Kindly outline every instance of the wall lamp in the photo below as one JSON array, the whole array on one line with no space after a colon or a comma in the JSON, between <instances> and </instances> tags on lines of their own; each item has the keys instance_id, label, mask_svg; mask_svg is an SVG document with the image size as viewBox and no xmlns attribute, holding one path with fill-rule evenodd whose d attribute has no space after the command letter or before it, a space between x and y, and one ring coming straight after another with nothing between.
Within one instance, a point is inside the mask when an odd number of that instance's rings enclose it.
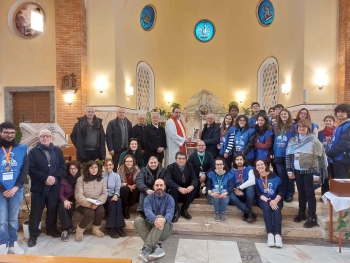
<instances>
[{"instance_id":1,"label":"wall lamp","mask_svg":"<svg viewBox=\"0 0 350 263\"><path fill-rule=\"evenodd\" d=\"M64 94L64 101L69 105L71 105L73 101L74 97L74 95L77 89L76 84L76 77L74 73L62 77L62 85L61 90Z\"/></svg>"},{"instance_id":2,"label":"wall lamp","mask_svg":"<svg viewBox=\"0 0 350 263\"><path fill-rule=\"evenodd\" d=\"M103 77L99 77L95 82L95 87L100 93L104 93L102 92L107 88L108 84L105 78Z\"/></svg>"},{"instance_id":3,"label":"wall lamp","mask_svg":"<svg viewBox=\"0 0 350 263\"><path fill-rule=\"evenodd\" d=\"M172 98L171 94L167 94L165 95L165 99L168 105L169 103L170 105L171 100L172 102Z\"/></svg>"},{"instance_id":4,"label":"wall lamp","mask_svg":"<svg viewBox=\"0 0 350 263\"><path fill-rule=\"evenodd\" d=\"M241 103L242 104L244 100L245 97L244 94L238 94L237 98L239 103Z\"/></svg>"},{"instance_id":5,"label":"wall lamp","mask_svg":"<svg viewBox=\"0 0 350 263\"><path fill-rule=\"evenodd\" d=\"M134 88L133 87L129 87L126 89L126 93L127 97L129 97L133 95L134 93Z\"/></svg>"},{"instance_id":6,"label":"wall lamp","mask_svg":"<svg viewBox=\"0 0 350 263\"><path fill-rule=\"evenodd\" d=\"M281 85L282 93L288 95L289 95L291 89L291 85L289 84L285 84L287 83Z\"/></svg>"},{"instance_id":7,"label":"wall lamp","mask_svg":"<svg viewBox=\"0 0 350 263\"><path fill-rule=\"evenodd\" d=\"M324 73L321 72L317 74L315 78L315 81L319 89L322 90L324 86L327 86L328 84L328 76Z\"/></svg>"},{"instance_id":8,"label":"wall lamp","mask_svg":"<svg viewBox=\"0 0 350 263\"><path fill-rule=\"evenodd\" d=\"M74 97L74 94L70 93L66 93L65 95L64 93L64 101L69 105L71 105L73 101Z\"/></svg>"}]
</instances>

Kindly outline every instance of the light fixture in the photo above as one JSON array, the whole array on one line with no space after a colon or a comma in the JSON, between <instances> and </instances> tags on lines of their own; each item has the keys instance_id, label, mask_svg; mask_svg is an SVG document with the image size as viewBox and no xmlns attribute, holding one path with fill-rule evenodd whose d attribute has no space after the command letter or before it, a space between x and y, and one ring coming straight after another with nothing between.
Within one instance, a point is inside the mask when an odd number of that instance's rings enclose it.
<instances>
[{"instance_id":1,"label":"light fixture","mask_svg":"<svg viewBox=\"0 0 350 263\"><path fill-rule=\"evenodd\" d=\"M64 101L69 105L71 105L74 98L74 94L72 93L68 93L64 94Z\"/></svg>"},{"instance_id":2,"label":"light fixture","mask_svg":"<svg viewBox=\"0 0 350 263\"><path fill-rule=\"evenodd\" d=\"M129 97L133 95L134 93L134 88L132 87L127 87L126 92L127 97Z\"/></svg>"},{"instance_id":3,"label":"light fixture","mask_svg":"<svg viewBox=\"0 0 350 263\"><path fill-rule=\"evenodd\" d=\"M285 84L287 83L283 84L282 83L281 90L282 88L282 93L285 93L283 94L289 95L291 88L290 84Z\"/></svg>"},{"instance_id":4,"label":"light fixture","mask_svg":"<svg viewBox=\"0 0 350 263\"><path fill-rule=\"evenodd\" d=\"M43 19L44 20L43 16L40 12L40 8L39 7L34 10L31 11L31 29L38 31L43 32L44 23Z\"/></svg>"},{"instance_id":5,"label":"light fixture","mask_svg":"<svg viewBox=\"0 0 350 263\"><path fill-rule=\"evenodd\" d=\"M170 105L170 103L172 100L172 95L171 94L167 94L165 95L165 99L168 105L169 103Z\"/></svg>"},{"instance_id":6,"label":"light fixture","mask_svg":"<svg viewBox=\"0 0 350 263\"><path fill-rule=\"evenodd\" d=\"M243 93L239 93L237 97L238 101L238 102L242 104L245 96L244 95Z\"/></svg>"},{"instance_id":7,"label":"light fixture","mask_svg":"<svg viewBox=\"0 0 350 263\"><path fill-rule=\"evenodd\" d=\"M95 81L94 85L95 83L95 87L100 93L104 93L102 92L107 88L108 84L105 78L106 77L100 77Z\"/></svg>"},{"instance_id":8,"label":"light fixture","mask_svg":"<svg viewBox=\"0 0 350 263\"><path fill-rule=\"evenodd\" d=\"M328 77L324 72L320 72L316 75L315 80L315 81L319 89L322 90L324 86L327 86L328 84Z\"/></svg>"}]
</instances>

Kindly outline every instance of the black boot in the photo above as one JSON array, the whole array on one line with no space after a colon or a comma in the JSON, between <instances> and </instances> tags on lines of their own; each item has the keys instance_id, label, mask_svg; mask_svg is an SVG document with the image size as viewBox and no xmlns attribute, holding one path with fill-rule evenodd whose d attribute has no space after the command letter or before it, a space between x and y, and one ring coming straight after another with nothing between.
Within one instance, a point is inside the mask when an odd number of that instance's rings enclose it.
<instances>
[{"instance_id":1,"label":"black boot","mask_svg":"<svg viewBox=\"0 0 350 263\"><path fill-rule=\"evenodd\" d=\"M123 210L123 216L125 219L129 219L130 218L129 211L128 213L129 208L127 205Z\"/></svg>"},{"instance_id":2,"label":"black boot","mask_svg":"<svg viewBox=\"0 0 350 263\"><path fill-rule=\"evenodd\" d=\"M247 223L251 223L252 222L257 218L255 214L253 213L251 209L249 209L248 212Z\"/></svg>"},{"instance_id":3,"label":"black boot","mask_svg":"<svg viewBox=\"0 0 350 263\"><path fill-rule=\"evenodd\" d=\"M312 227L317 225L317 216L318 215L309 213L309 216L307 220L304 224L303 227L306 228L312 228Z\"/></svg>"},{"instance_id":4,"label":"black boot","mask_svg":"<svg viewBox=\"0 0 350 263\"><path fill-rule=\"evenodd\" d=\"M245 212L244 213L242 219L243 221L247 221L249 210L249 209Z\"/></svg>"},{"instance_id":5,"label":"black boot","mask_svg":"<svg viewBox=\"0 0 350 263\"><path fill-rule=\"evenodd\" d=\"M295 222L301 222L302 220L306 220L306 217L305 210L303 211L299 210L299 212L297 216L292 220Z\"/></svg>"}]
</instances>

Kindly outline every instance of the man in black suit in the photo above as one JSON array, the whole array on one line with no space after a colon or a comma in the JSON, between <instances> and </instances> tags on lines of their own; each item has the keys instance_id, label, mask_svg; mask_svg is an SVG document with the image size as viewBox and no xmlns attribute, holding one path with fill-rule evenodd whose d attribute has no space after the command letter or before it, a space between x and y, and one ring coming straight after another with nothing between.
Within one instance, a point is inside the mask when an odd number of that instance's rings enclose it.
<instances>
[{"instance_id":1,"label":"man in black suit","mask_svg":"<svg viewBox=\"0 0 350 263\"><path fill-rule=\"evenodd\" d=\"M215 116L212 114L208 114L206 117L206 123L204 126L201 136L201 140L203 140L206 146L206 150L211 153L214 159L217 157L218 153L217 144L219 143L220 137L220 129L215 123Z\"/></svg>"}]
</instances>

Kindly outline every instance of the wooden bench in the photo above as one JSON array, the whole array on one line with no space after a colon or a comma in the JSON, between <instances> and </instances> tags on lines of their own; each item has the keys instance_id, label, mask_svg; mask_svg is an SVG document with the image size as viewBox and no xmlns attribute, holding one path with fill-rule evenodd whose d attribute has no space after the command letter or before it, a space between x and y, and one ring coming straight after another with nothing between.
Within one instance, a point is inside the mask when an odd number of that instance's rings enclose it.
<instances>
[{"instance_id":1,"label":"wooden bench","mask_svg":"<svg viewBox=\"0 0 350 263\"><path fill-rule=\"evenodd\" d=\"M0 262L5 263L25 262L26 263L63 263L61 262L68 263L132 263L132 259L109 258L92 258L74 257L52 256L25 255L20 255L9 254L5 255L1 255L1 257Z\"/></svg>"}]
</instances>

